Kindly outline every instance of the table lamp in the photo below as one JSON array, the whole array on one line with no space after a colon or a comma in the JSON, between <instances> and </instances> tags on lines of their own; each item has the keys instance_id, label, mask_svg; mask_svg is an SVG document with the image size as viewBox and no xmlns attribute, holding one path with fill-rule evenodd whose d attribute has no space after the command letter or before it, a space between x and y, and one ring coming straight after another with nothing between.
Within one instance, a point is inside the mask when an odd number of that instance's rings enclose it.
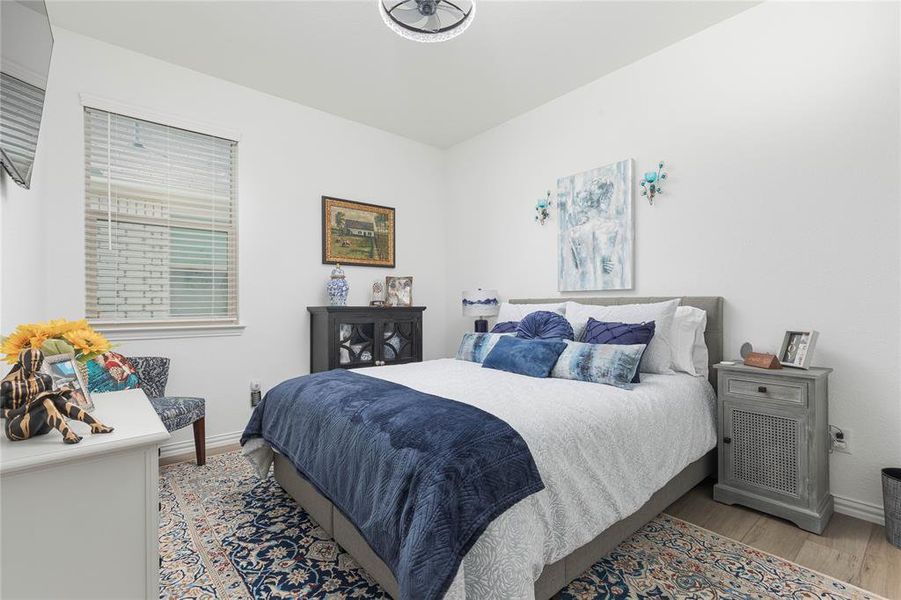
<instances>
[{"instance_id":1,"label":"table lamp","mask_svg":"<svg viewBox=\"0 0 901 600\"><path fill-rule=\"evenodd\" d=\"M488 332L488 320L484 317L489 317L497 315L499 311L499 304L496 290L485 290L481 289L462 292L462 307L464 316L471 316L478 317L475 323L475 332Z\"/></svg>"}]
</instances>

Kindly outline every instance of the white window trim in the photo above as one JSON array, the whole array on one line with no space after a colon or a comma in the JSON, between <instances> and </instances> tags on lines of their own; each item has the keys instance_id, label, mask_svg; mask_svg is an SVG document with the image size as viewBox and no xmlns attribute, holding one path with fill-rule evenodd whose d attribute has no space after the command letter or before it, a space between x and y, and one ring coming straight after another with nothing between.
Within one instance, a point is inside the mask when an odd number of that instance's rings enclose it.
<instances>
[{"instance_id":1,"label":"white window trim","mask_svg":"<svg viewBox=\"0 0 901 600\"><path fill-rule=\"evenodd\" d=\"M145 107L102 97L82 92L80 96L81 106L127 116L197 133L213 136L240 143L241 132L213 123L200 121L158 111Z\"/></svg>"},{"instance_id":2,"label":"white window trim","mask_svg":"<svg viewBox=\"0 0 901 600\"><path fill-rule=\"evenodd\" d=\"M171 339L178 339L208 337L219 337L238 336L243 334L246 325L242 323L187 323L181 324L171 321L165 321L141 323L114 323L98 321L90 321L91 326L112 341Z\"/></svg>"},{"instance_id":3,"label":"white window trim","mask_svg":"<svg viewBox=\"0 0 901 600\"><path fill-rule=\"evenodd\" d=\"M120 323L88 320L92 327L112 341L198 338L203 337L225 337L242 335L246 326L240 319L240 287L237 288L239 310L237 322L212 323L208 322L188 322L180 323L176 320L165 320L141 323ZM242 138L241 132L217 124L195 120L154 110L149 108L88 93L84 92L79 94L81 106L124 115L237 142ZM236 215L240 218L239 203L236 203ZM83 186L81 198L85 197L86 191Z\"/></svg>"}]
</instances>

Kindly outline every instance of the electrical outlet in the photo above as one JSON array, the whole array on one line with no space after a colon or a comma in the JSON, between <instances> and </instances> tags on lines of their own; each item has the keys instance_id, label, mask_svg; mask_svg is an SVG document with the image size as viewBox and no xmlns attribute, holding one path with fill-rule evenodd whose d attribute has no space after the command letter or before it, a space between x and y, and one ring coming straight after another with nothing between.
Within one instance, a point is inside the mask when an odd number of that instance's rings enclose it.
<instances>
[{"instance_id":1,"label":"electrical outlet","mask_svg":"<svg viewBox=\"0 0 901 600\"><path fill-rule=\"evenodd\" d=\"M851 454L851 436L849 430L839 428L834 426L830 426L829 431L832 450L840 453Z\"/></svg>"}]
</instances>

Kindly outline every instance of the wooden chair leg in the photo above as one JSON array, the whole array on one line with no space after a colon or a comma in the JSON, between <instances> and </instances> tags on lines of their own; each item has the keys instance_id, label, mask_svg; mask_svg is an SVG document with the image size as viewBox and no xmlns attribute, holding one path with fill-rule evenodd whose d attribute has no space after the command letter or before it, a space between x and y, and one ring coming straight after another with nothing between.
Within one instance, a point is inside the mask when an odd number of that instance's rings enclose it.
<instances>
[{"instance_id":1,"label":"wooden chair leg","mask_svg":"<svg viewBox=\"0 0 901 600\"><path fill-rule=\"evenodd\" d=\"M196 461L199 466L205 465L206 454L205 449L205 418L201 418L193 423L194 440L195 444Z\"/></svg>"}]
</instances>

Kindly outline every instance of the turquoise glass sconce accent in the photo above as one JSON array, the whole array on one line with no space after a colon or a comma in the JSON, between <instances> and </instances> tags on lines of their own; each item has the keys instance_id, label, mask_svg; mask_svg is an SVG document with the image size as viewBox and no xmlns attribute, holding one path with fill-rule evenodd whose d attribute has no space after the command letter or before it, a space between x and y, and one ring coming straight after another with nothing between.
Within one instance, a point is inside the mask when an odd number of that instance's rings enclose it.
<instances>
[{"instance_id":1,"label":"turquoise glass sconce accent","mask_svg":"<svg viewBox=\"0 0 901 600\"><path fill-rule=\"evenodd\" d=\"M650 204L652 205L656 195L663 193L662 185L662 181L667 178L667 173L663 171L664 161L659 161L657 170L644 173L640 182L642 188L641 195L647 197Z\"/></svg>"},{"instance_id":2,"label":"turquoise glass sconce accent","mask_svg":"<svg viewBox=\"0 0 901 600\"><path fill-rule=\"evenodd\" d=\"M534 218L537 223L543 226L550 217L550 210L553 206L553 202L551 199L551 191L547 191L546 198L538 200L536 203L535 208L536 213Z\"/></svg>"}]
</instances>

